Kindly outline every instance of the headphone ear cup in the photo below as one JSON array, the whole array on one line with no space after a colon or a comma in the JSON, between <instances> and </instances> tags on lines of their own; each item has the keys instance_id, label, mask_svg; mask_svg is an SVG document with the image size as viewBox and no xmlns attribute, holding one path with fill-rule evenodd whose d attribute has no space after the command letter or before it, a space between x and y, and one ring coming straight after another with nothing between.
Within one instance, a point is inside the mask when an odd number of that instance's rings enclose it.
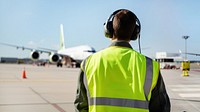
<instances>
[{"instance_id":1,"label":"headphone ear cup","mask_svg":"<svg viewBox=\"0 0 200 112\"><path fill-rule=\"evenodd\" d=\"M110 21L105 23L104 24L104 32L106 37L111 38L112 38L113 34L113 26L112 21Z\"/></svg>"},{"instance_id":2,"label":"headphone ear cup","mask_svg":"<svg viewBox=\"0 0 200 112\"><path fill-rule=\"evenodd\" d=\"M132 34L131 39L132 40L136 40L138 37L140 33L140 26L136 25Z\"/></svg>"}]
</instances>

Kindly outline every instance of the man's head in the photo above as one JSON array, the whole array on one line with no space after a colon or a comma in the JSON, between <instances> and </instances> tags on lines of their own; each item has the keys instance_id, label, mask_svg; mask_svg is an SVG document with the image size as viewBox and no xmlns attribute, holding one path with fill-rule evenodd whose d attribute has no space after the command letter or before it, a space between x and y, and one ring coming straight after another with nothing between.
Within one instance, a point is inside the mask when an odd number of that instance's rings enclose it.
<instances>
[{"instance_id":1,"label":"man's head","mask_svg":"<svg viewBox=\"0 0 200 112\"><path fill-rule=\"evenodd\" d=\"M130 11L125 9L121 9L116 11L110 16L108 20L105 24L105 33L107 37L118 40L123 40L127 41L132 40L136 40L138 35L139 35L140 31L140 24L138 19L135 14ZM112 19L110 22L111 17Z\"/></svg>"}]
</instances>

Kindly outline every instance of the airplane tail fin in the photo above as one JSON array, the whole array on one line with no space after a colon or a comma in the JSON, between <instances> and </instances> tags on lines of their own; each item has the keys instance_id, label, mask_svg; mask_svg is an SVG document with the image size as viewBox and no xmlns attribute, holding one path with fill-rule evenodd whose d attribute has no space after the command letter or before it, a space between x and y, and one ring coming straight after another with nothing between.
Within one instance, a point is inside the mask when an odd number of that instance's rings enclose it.
<instances>
[{"instance_id":1,"label":"airplane tail fin","mask_svg":"<svg viewBox=\"0 0 200 112\"><path fill-rule=\"evenodd\" d=\"M61 24L60 27L60 50L63 49L65 49L64 36L63 28L63 24Z\"/></svg>"}]
</instances>

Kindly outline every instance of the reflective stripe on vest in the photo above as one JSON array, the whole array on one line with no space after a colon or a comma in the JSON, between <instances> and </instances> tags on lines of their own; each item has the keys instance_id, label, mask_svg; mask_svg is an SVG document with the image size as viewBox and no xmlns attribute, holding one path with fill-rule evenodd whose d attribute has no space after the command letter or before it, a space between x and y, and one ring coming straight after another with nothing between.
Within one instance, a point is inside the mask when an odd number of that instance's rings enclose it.
<instances>
[{"instance_id":1,"label":"reflective stripe on vest","mask_svg":"<svg viewBox=\"0 0 200 112\"><path fill-rule=\"evenodd\" d=\"M94 98L90 98L90 105L102 105L117 106L124 107L137 108L148 109L148 105L149 103L148 101L134 100L130 99L114 98L108 98L100 97L96 97Z\"/></svg>"},{"instance_id":2,"label":"reflective stripe on vest","mask_svg":"<svg viewBox=\"0 0 200 112\"><path fill-rule=\"evenodd\" d=\"M148 107L149 105L148 96L150 92L152 84L153 76L153 64L151 59L147 57L146 58L146 73L144 87L144 92L146 100L147 101L139 100L130 99L116 98L99 97L90 97L87 81L86 74L84 74L84 85L85 85L88 97L88 102L90 106L93 105L99 105L116 106L122 107L137 108L146 109L150 108ZM85 72L85 60L83 64L82 62L82 68Z\"/></svg>"},{"instance_id":3,"label":"reflective stripe on vest","mask_svg":"<svg viewBox=\"0 0 200 112\"><path fill-rule=\"evenodd\" d=\"M146 99L148 102L148 96L152 85L153 75L153 64L151 59L147 57L146 58L146 76L144 86L144 90Z\"/></svg>"}]
</instances>

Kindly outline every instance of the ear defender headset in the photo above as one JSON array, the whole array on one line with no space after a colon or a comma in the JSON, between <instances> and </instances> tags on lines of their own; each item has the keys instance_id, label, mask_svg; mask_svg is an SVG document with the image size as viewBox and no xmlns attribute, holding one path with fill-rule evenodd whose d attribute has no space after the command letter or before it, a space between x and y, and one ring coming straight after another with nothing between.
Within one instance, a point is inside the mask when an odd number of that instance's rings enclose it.
<instances>
[{"instance_id":1,"label":"ear defender headset","mask_svg":"<svg viewBox=\"0 0 200 112\"><path fill-rule=\"evenodd\" d=\"M119 12L123 10L127 10L125 9L120 9L118 10L117 10L111 14L107 21L104 23L104 32L106 37L111 38L112 38L114 31L113 26L113 22L115 15ZM136 24L134 29L130 40L135 40L140 37L140 33L141 27L140 22L136 15L132 12L134 15L136 20Z\"/></svg>"}]
</instances>

